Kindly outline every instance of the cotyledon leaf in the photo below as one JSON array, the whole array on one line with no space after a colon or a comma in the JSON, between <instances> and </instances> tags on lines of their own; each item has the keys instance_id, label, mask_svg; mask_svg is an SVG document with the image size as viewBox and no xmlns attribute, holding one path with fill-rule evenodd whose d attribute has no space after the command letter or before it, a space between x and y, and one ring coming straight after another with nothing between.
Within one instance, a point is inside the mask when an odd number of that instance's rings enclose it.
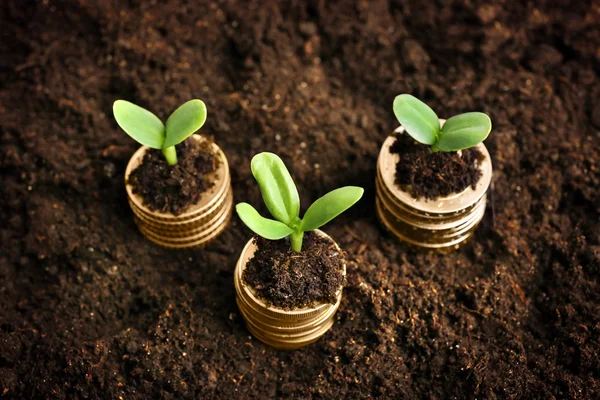
<instances>
[{"instance_id":1,"label":"cotyledon leaf","mask_svg":"<svg viewBox=\"0 0 600 400\"><path fill-rule=\"evenodd\" d=\"M324 225L356 203L362 196L364 192L363 188L351 186L341 187L328 193L315 201L306 212L301 222L300 228L304 231L310 231L318 228Z\"/></svg>"},{"instance_id":2,"label":"cotyledon leaf","mask_svg":"<svg viewBox=\"0 0 600 400\"><path fill-rule=\"evenodd\" d=\"M403 94L396 97L393 104L393 110L398 120L405 129L405 131L417 141L427 145L432 145L436 142L440 127L438 116L435 113L429 106L412 95L407 94Z\"/></svg>"},{"instance_id":3,"label":"cotyledon leaf","mask_svg":"<svg viewBox=\"0 0 600 400\"><path fill-rule=\"evenodd\" d=\"M452 117L447 120L442 128L438 142L435 145L435 150L446 151L456 151L469 148L474 146L486 139L491 130L491 120L486 114L479 112L469 112Z\"/></svg>"},{"instance_id":4,"label":"cotyledon leaf","mask_svg":"<svg viewBox=\"0 0 600 400\"><path fill-rule=\"evenodd\" d=\"M267 207L274 218L290 226L297 219L300 209L300 202L298 192L294 182L290 174L282 160L276 154L264 152L254 156L251 162L251 168L253 175L258 183L264 201Z\"/></svg>"},{"instance_id":5,"label":"cotyledon leaf","mask_svg":"<svg viewBox=\"0 0 600 400\"><path fill-rule=\"evenodd\" d=\"M119 125L128 135L141 144L156 149L161 149L165 139L165 127L159 118L151 112L130 102L123 100L116 100L113 105L113 112L116 120Z\"/></svg>"},{"instance_id":6,"label":"cotyledon leaf","mask_svg":"<svg viewBox=\"0 0 600 400\"><path fill-rule=\"evenodd\" d=\"M278 240L286 237L293 233L293 230L283 223L278 221L262 217L249 203L240 203L236 205L236 210L241 220L255 233L269 240Z\"/></svg>"},{"instance_id":7,"label":"cotyledon leaf","mask_svg":"<svg viewBox=\"0 0 600 400\"><path fill-rule=\"evenodd\" d=\"M202 127L206 121L207 113L206 106L204 102L198 99L194 99L185 103L176 109L169 117L166 123L166 136L163 148L171 147L180 143Z\"/></svg>"}]
</instances>

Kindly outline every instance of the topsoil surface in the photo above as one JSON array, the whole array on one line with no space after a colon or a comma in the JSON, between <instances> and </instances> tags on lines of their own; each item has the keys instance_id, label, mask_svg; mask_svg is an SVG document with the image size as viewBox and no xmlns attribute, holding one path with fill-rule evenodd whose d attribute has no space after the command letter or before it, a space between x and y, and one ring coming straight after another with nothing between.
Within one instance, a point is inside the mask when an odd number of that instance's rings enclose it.
<instances>
[{"instance_id":1,"label":"topsoil surface","mask_svg":"<svg viewBox=\"0 0 600 400\"><path fill-rule=\"evenodd\" d=\"M392 154L398 153L400 158L396 165L395 172L395 181L403 190L407 190L416 198L436 199L441 196L447 196L454 193L459 193L470 186L474 189L482 174L480 167L484 156L476 147L456 152L431 152L431 146L420 144L406 134L396 135L396 139L390 148Z\"/></svg>"},{"instance_id":2,"label":"topsoil surface","mask_svg":"<svg viewBox=\"0 0 600 400\"><path fill-rule=\"evenodd\" d=\"M0 394L7 398L113 399L184 398L381 398L597 399L600 392L600 57L600 9L596 1L429 1L191 2L8 0L0 6L0 205ZM151 244L137 231L123 185L124 170L137 145L119 129L111 114L112 102L120 97L150 109L171 110L192 97L205 100L209 117L202 131L212 135L229 158L235 199L260 205L260 194L249 169L251 156L262 150L282 155L299 187L303 208L331 189L350 184L367 188L362 201L324 228L348 254L347 284L334 327L315 344L294 352L275 351L250 336L236 307L233 274L236 260L251 234L236 217L219 239L204 250L170 251ZM474 109L490 114L494 128L486 142L495 168L485 216L471 243L448 255L420 253L404 248L377 223L374 204L376 161L380 145L396 125L391 103L398 93L413 93L437 110L441 118Z\"/></svg>"}]
</instances>

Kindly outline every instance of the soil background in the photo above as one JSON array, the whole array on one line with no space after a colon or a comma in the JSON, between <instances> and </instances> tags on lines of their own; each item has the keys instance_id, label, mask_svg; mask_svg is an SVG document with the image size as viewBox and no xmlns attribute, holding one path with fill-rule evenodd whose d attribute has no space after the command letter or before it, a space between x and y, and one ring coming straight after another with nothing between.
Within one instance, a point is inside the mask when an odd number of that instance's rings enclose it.
<instances>
[{"instance_id":1,"label":"soil background","mask_svg":"<svg viewBox=\"0 0 600 400\"><path fill-rule=\"evenodd\" d=\"M600 22L600 6L595 1L399 1L223 2L6 0L0 8L0 396L17 399L280 398L533 399L598 399L600 391ZM195 97L205 100L209 116L201 133L212 135L229 157L236 201L262 204L249 168L250 157L261 150L280 154L298 183L303 209L327 191L348 184L365 186L364 200L324 228L348 254L348 283L335 325L318 343L294 352L278 352L251 338L236 307L232 274L237 257L251 234L236 217L223 235L205 250L169 251L150 244L136 229L123 186L124 169L137 145L119 129L110 112L114 99L123 98L148 108L164 118L181 103ZM486 143L493 157L494 173L486 214L472 242L448 255L418 253L400 246L376 221L374 203L375 160L385 136L397 126L392 109L393 97L407 91L429 103L441 117L478 110L490 114L494 128Z\"/></svg>"}]
</instances>

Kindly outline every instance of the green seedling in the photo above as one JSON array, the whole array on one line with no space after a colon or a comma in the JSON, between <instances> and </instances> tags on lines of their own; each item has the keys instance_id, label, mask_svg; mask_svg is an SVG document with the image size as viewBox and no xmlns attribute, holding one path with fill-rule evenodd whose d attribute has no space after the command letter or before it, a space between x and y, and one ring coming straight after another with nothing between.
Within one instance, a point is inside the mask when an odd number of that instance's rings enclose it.
<instances>
[{"instance_id":1,"label":"green seedling","mask_svg":"<svg viewBox=\"0 0 600 400\"><path fill-rule=\"evenodd\" d=\"M278 240L289 237L292 249L297 252L301 251L304 232L315 230L324 225L356 203L363 195L364 190L359 187L349 186L340 188L332 191L315 201L308 209L301 220L299 216L300 210L300 202L298 192L294 182L284 163L276 154L264 152L254 156L251 162L252 173L258 183L265 204L275 220L262 217L257 210L247 203L239 203L236 207L236 211L243 222L255 233L269 240Z\"/></svg>"},{"instance_id":2,"label":"green seedling","mask_svg":"<svg viewBox=\"0 0 600 400\"><path fill-rule=\"evenodd\" d=\"M202 127L206 120L207 111L204 102L198 99L194 99L185 103L175 110L168 118L165 126L161 120L151 112L130 102L123 100L116 100L113 105L113 112L116 120L120 127L132 138L142 145L162 151L169 166L177 164L176 146Z\"/></svg>"},{"instance_id":3,"label":"green seedling","mask_svg":"<svg viewBox=\"0 0 600 400\"><path fill-rule=\"evenodd\" d=\"M396 97L393 104L394 113L406 132L418 142L431 146L432 152L450 152L470 148L485 140L491 131L491 120L486 114L478 112L471 112L457 115L450 118L440 127L439 119L435 112L426 104L413 96L408 94L403 94Z\"/></svg>"}]
</instances>

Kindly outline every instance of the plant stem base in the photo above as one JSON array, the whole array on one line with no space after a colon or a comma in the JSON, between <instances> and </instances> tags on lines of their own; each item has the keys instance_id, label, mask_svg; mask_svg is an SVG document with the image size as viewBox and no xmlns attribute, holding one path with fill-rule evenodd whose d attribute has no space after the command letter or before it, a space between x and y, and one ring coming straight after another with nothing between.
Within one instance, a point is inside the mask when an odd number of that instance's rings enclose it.
<instances>
[{"instance_id":1,"label":"plant stem base","mask_svg":"<svg viewBox=\"0 0 600 400\"><path fill-rule=\"evenodd\" d=\"M144 205L141 197L133 193L131 186L127 183L129 175L142 161L143 157L149 149L145 146L140 148L131 159L127 167L125 178L128 200L135 217L135 221L140 231L148 240L167 248L181 248L202 247L209 243L221 234L227 226L232 216L233 204L233 198L229 168L227 160L224 154L216 144L212 143L213 149L218 161L218 167L209 178L214 182L213 186L202 195L199 203L191 207L185 212L176 216L170 213L164 213L151 210ZM192 135L195 140L208 140L199 135Z\"/></svg>"},{"instance_id":2,"label":"plant stem base","mask_svg":"<svg viewBox=\"0 0 600 400\"><path fill-rule=\"evenodd\" d=\"M482 175L474 190L470 187L459 193L433 200L417 199L413 198L411 194L399 188L395 181L395 173L399 155L390 153L389 149L396 139L390 135L385 141L380 152L377 165L376 190L376 209L378 218L383 226L403 243L418 248L427 250L448 251L457 249L471 237L484 215L486 207L486 194L492 178L492 167L490 155L483 143L477 146L484 156L481 166ZM402 135L404 131L401 126L395 133Z\"/></svg>"},{"instance_id":3,"label":"plant stem base","mask_svg":"<svg viewBox=\"0 0 600 400\"><path fill-rule=\"evenodd\" d=\"M234 282L237 296L236 301L240 311L247 324L248 330L258 339L269 346L282 350L294 350L308 345L315 342L331 328L335 320L335 314L341 302L342 294L341 287L335 304L321 304L315 307L299 309L289 311L273 306L269 306L255 295L254 290L243 281L243 272L247 263L252 257L257 248L251 239L244 248L237 263L234 275ZM323 232L316 230L315 232L328 238ZM347 273L344 265L344 275Z\"/></svg>"}]
</instances>

